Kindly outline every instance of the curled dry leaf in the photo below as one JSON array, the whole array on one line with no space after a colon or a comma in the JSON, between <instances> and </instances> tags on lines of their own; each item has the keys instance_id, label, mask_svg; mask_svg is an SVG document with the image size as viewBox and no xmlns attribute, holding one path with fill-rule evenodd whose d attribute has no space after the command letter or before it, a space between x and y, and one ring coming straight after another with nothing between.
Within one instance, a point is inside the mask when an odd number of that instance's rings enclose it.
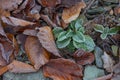
<instances>
[{"instance_id":1,"label":"curled dry leaf","mask_svg":"<svg viewBox=\"0 0 120 80\"><path fill-rule=\"evenodd\" d=\"M36 0L44 7L54 7L62 2L60 1L62 0Z\"/></svg>"},{"instance_id":2,"label":"curled dry leaf","mask_svg":"<svg viewBox=\"0 0 120 80\"><path fill-rule=\"evenodd\" d=\"M62 18L65 23L69 23L74 20L77 19L77 18L79 15L81 11L81 9L85 8L86 6L87 5L83 2L79 2L79 3L69 8L65 8L63 11L62 16Z\"/></svg>"},{"instance_id":3,"label":"curled dry leaf","mask_svg":"<svg viewBox=\"0 0 120 80\"><path fill-rule=\"evenodd\" d=\"M38 32L37 36L40 42L45 49L53 54L53 55L61 57L60 56L60 55L56 46L52 32L51 28L48 26L43 27L39 28L39 32Z\"/></svg>"},{"instance_id":4,"label":"curled dry leaf","mask_svg":"<svg viewBox=\"0 0 120 80\"><path fill-rule=\"evenodd\" d=\"M33 68L34 67L30 65L19 61L14 60L14 61L7 66L9 71L11 72L18 73L24 73L35 72L37 71Z\"/></svg>"},{"instance_id":5,"label":"curled dry leaf","mask_svg":"<svg viewBox=\"0 0 120 80\"><path fill-rule=\"evenodd\" d=\"M52 78L54 80L82 80L82 67L78 66L76 63L71 60L67 59L60 58L58 59L51 59L43 68L44 76Z\"/></svg>"},{"instance_id":6,"label":"curled dry leaf","mask_svg":"<svg viewBox=\"0 0 120 80\"><path fill-rule=\"evenodd\" d=\"M43 48L38 39L38 38L30 36L26 39L25 48L26 53L28 56L28 58L36 70L37 69L38 69L49 61L49 53Z\"/></svg>"},{"instance_id":7,"label":"curled dry leaf","mask_svg":"<svg viewBox=\"0 0 120 80\"><path fill-rule=\"evenodd\" d=\"M113 72L113 68L114 62L112 58L105 52L104 51L104 56L103 54L102 59L104 64L103 67L107 70L105 71L112 72Z\"/></svg>"},{"instance_id":8,"label":"curled dry leaf","mask_svg":"<svg viewBox=\"0 0 120 80\"><path fill-rule=\"evenodd\" d=\"M84 50L77 50L73 55L73 56L78 64L82 65L91 64L94 60L94 55L92 53L83 51Z\"/></svg>"},{"instance_id":9,"label":"curled dry leaf","mask_svg":"<svg viewBox=\"0 0 120 80\"><path fill-rule=\"evenodd\" d=\"M23 0L0 0L0 7L5 10L12 11L12 10L16 10L20 4L21 4Z\"/></svg>"},{"instance_id":10,"label":"curled dry leaf","mask_svg":"<svg viewBox=\"0 0 120 80\"><path fill-rule=\"evenodd\" d=\"M12 17L2 17L2 20L3 22L13 26L24 26L33 25L35 23L27 21L20 19Z\"/></svg>"}]
</instances>

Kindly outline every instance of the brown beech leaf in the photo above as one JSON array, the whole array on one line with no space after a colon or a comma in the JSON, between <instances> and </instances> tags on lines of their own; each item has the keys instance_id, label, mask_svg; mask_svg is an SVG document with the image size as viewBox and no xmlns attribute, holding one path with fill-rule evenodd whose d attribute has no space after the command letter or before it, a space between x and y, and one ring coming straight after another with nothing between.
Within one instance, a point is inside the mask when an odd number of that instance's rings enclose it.
<instances>
[{"instance_id":1,"label":"brown beech leaf","mask_svg":"<svg viewBox=\"0 0 120 80\"><path fill-rule=\"evenodd\" d=\"M14 54L16 57L19 51L19 47L18 43L13 34L7 33L8 40L9 39L12 43L12 45L14 49Z\"/></svg>"},{"instance_id":2,"label":"brown beech leaf","mask_svg":"<svg viewBox=\"0 0 120 80\"><path fill-rule=\"evenodd\" d=\"M33 25L35 23L27 21L20 19L12 17L2 17L2 20L3 22L13 26L24 26Z\"/></svg>"},{"instance_id":3,"label":"brown beech leaf","mask_svg":"<svg viewBox=\"0 0 120 80\"><path fill-rule=\"evenodd\" d=\"M57 59L51 59L43 68L44 75L45 77L49 77L53 79L54 80L82 80L82 67L77 65L74 61L67 59L59 58Z\"/></svg>"},{"instance_id":4,"label":"brown beech leaf","mask_svg":"<svg viewBox=\"0 0 120 80\"><path fill-rule=\"evenodd\" d=\"M6 17L10 16L10 12L8 11L3 10L0 6L0 16L6 16Z\"/></svg>"},{"instance_id":5,"label":"brown beech leaf","mask_svg":"<svg viewBox=\"0 0 120 80\"><path fill-rule=\"evenodd\" d=\"M7 63L3 57L2 58L2 53L0 49L0 66L5 66Z\"/></svg>"},{"instance_id":6,"label":"brown beech leaf","mask_svg":"<svg viewBox=\"0 0 120 80\"><path fill-rule=\"evenodd\" d=\"M7 62L8 63L10 59L10 57L12 54L14 49L13 48L12 43L11 43L6 40L0 40L0 48L2 55L2 56Z\"/></svg>"},{"instance_id":7,"label":"brown beech leaf","mask_svg":"<svg viewBox=\"0 0 120 80\"><path fill-rule=\"evenodd\" d=\"M9 11L16 10L20 4L21 4L23 0L0 0L0 7L5 10Z\"/></svg>"},{"instance_id":8,"label":"brown beech leaf","mask_svg":"<svg viewBox=\"0 0 120 80\"><path fill-rule=\"evenodd\" d=\"M23 34L31 36L37 36L37 31L32 29L27 29L25 30L24 30Z\"/></svg>"},{"instance_id":9,"label":"brown beech leaf","mask_svg":"<svg viewBox=\"0 0 120 80\"><path fill-rule=\"evenodd\" d=\"M48 26L43 27L39 28L39 32L38 32L37 36L40 42L45 49L50 52L56 56L59 56L60 58L60 55L57 48L56 47L56 46L52 32L51 28Z\"/></svg>"},{"instance_id":10,"label":"brown beech leaf","mask_svg":"<svg viewBox=\"0 0 120 80\"><path fill-rule=\"evenodd\" d=\"M38 39L38 38L30 36L26 39L25 48L26 53L28 56L28 58L36 70L37 69L38 69L49 61L49 53L43 48Z\"/></svg>"},{"instance_id":11,"label":"brown beech leaf","mask_svg":"<svg viewBox=\"0 0 120 80\"><path fill-rule=\"evenodd\" d=\"M54 7L62 2L60 1L62 0L36 0L44 7Z\"/></svg>"},{"instance_id":12,"label":"brown beech leaf","mask_svg":"<svg viewBox=\"0 0 120 80\"><path fill-rule=\"evenodd\" d=\"M0 75L4 74L7 70L8 72L8 67L6 66L2 67L0 67Z\"/></svg>"},{"instance_id":13,"label":"brown beech leaf","mask_svg":"<svg viewBox=\"0 0 120 80\"><path fill-rule=\"evenodd\" d=\"M34 67L30 65L19 61L14 60L14 61L7 66L10 72L19 73L24 73L35 72L37 71L33 68Z\"/></svg>"},{"instance_id":14,"label":"brown beech leaf","mask_svg":"<svg viewBox=\"0 0 120 80\"><path fill-rule=\"evenodd\" d=\"M94 55L92 53L84 51L85 50L77 50L73 55L73 56L78 64L82 65L91 64L94 60Z\"/></svg>"},{"instance_id":15,"label":"brown beech leaf","mask_svg":"<svg viewBox=\"0 0 120 80\"><path fill-rule=\"evenodd\" d=\"M87 5L83 2L80 2L75 5L69 8L65 8L63 11L62 16L62 18L65 23L69 23L74 20L77 19L77 18L79 15L81 11L81 9L85 8L86 6Z\"/></svg>"},{"instance_id":16,"label":"brown beech leaf","mask_svg":"<svg viewBox=\"0 0 120 80\"><path fill-rule=\"evenodd\" d=\"M1 35L7 38L6 33L4 31L3 27L1 23L1 20L0 23L0 35Z\"/></svg>"}]
</instances>

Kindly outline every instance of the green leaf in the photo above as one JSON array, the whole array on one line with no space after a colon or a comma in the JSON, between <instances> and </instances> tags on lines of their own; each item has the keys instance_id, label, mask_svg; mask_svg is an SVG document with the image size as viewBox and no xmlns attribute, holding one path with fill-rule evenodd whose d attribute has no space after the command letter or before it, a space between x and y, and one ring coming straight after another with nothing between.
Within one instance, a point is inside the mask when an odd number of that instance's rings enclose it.
<instances>
[{"instance_id":1,"label":"green leaf","mask_svg":"<svg viewBox=\"0 0 120 80\"><path fill-rule=\"evenodd\" d=\"M69 29L66 34L66 37L72 37L73 35L73 31L70 29Z\"/></svg>"},{"instance_id":2,"label":"green leaf","mask_svg":"<svg viewBox=\"0 0 120 80\"><path fill-rule=\"evenodd\" d=\"M60 48L64 48L69 45L69 44L71 40L71 38L67 38L69 39L66 39L62 41L56 41L57 47Z\"/></svg>"},{"instance_id":3,"label":"green leaf","mask_svg":"<svg viewBox=\"0 0 120 80\"><path fill-rule=\"evenodd\" d=\"M78 31L80 27L81 28L82 27L81 23L78 21L76 21L75 26L75 30Z\"/></svg>"},{"instance_id":4,"label":"green leaf","mask_svg":"<svg viewBox=\"0 0 120 80\"><path fill-rule=\"evenodd\" d=\"M79 32L82 32L84 35L85 31L84 27L80 27L82 28L79 28Z\"/></svg>"},{"instance_id":5,"label":"green leaf","mask_svg":"<svg viewBox=\"0 0 120 80\"><path fill-rule=\"evenodd\" d=\"M59 34L60 33L64 30L63 29L59 27L57 27L53 29L53 33L55 37L56 38L57 38Z\"/></svg>"},{"instance_id":6,"label":"green leaf","mask_svg":"<svg viewBox=\"0 0 120 80\"><path fill-rule=\"evenodd\" d=\"M99 36L103 39L107 39L106 38L108 34L102 34Z\"/></svg>"},{"instance_id":7,"label":"green leaf","mask_svg":"<svg viewBox=\"0 0 120 80\"><path fill-rule=\"evenodd\" d=\"M73 36L73 38L72 36L73 40L80 43L85 41L85 37L84 36L81 32L77 31Z\"/></svg>"},{"instance_id":8,"label":"green leaf","mask_svg":"<svg viewBox=\"0 0 120 80\"><path fill-rule=\"evenodd\" d=\"M68 32L64 31L60 33L59 33L58 37L58 41L62 41L67 38L66 35L66 33Z\"/></svg>"},{"instance_id":9,"label":"green leaf","mask_svg":"<svg viewBox=\"0 0 120 80\"><path fill-rule=\"evenodd\" d=\"M95 80L96 78L101 77L105 75L104 70L100 69L93 65L94 66L89 65L85 67L83 80Z\"/></svg>"},{"instance_id":10,"label":"green leaf","mask_svg":"<svg viewBox=\"0 0 120 80\"><path fill-rule=\"evenodd\" d=\"M103 33L104 34L108 34L109 32L109 27L105 27Z\"/></svg>"},{"instance_id":11,"label":"green leaf","mask_svg":"<svg viewBox=\"0 0 120 80\"><path fill-rule=\"evenodd\" d=\"M120 30L119 27L112 27L114 28L110 28L109 33L109 35L111 35L115 34Z\"/></svg>"},{"instance_id":12,"label":"green leaf","mask_svg":"<svg viewBox=\"0 0 120 80\"><path fill-rule=\"evenodd\" d=\"M97 24L96 24L94 28L94 30L98 32L103 33L104 29L103 25Z\"/></svg>"},{"instance_id":13,"label":"green leaf","mask_svg":"<svg viewBox=\"0 0 120 80\"><path fill-rule=\"evenodd\" d=\"M85 43L79 43L75 41L73 41L73 43L74 47L78 49L82 49L86 51L87 51L87 45L86 47Z\"/></svg>"},{"instance_id":14,"label":"green leaf","mask_svg":"<svg viewBox=\"0 0 120 80\"><path fill-rule=\"evenodd\" d=\"M93 40L90 36L86 35L85 36L85 42L87 49L88 52L90 52L94 50L95 46L95 44Z\"/></svg>"},{"instance_id":15,"label":"green leaf","mask_svg":"<svg viewBox=\"0 0 120 80\"><path fill-rule=\"evenodd\" d=\"M71 40L69 44L66 48L71 52L74 52L75 50L75 48L72 41Z\"/></svg>"}]
</instances>

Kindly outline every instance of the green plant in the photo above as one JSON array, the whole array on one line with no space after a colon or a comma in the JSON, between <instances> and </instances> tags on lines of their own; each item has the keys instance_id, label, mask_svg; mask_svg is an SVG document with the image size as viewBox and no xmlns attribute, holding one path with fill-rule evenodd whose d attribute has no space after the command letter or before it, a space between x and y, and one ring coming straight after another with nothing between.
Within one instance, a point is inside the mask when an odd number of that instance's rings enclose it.
<instances>
[{"instance_id":1,"label":"green plant","mask_svg":"<svg viewBox=\"0 0 120 80\"><path fill-rule=\"evenodd\" d=\"M96 23L94 30L101 33L100 37L103 39L106 39L108 35L113 35L117 33L120 29L120 27L115 27L111 28L107 27L103 27L103 25L97 24Z\"/></svg>"},{"instance_id":2,"label":"green plant","mask_svg":"<svg viewBox=\"0 0 120 80\"><path fill-rule=\"evenodd\" d=\"M69 25L67 30L65 30L59 27L58 28L54 28L53 31L56 41L57 47L61 49L62 48L69 48L71 50L80 49L78 48L88 51L92 51L94 49L95 45L94 41L93 40L90 36L86 35L85 36L85 31L83 25L82 27L83 23L83 20L82 19L78 19L76 20L71 22Z\"/></svg>"}]
</instances>

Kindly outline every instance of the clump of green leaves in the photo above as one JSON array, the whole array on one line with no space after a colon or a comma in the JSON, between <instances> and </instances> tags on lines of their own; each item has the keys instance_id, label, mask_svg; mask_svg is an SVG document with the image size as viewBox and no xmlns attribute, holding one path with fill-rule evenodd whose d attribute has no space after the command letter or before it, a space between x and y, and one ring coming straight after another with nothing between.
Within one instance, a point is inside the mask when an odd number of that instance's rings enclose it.
<instances>
[{"instance_id":1,"label":"clump of green leaves","mask_svg":"<svg viewBox=\"0 0 120 80\"><path fill-rule=\"evenodd\" d=\"M83 26L82 27L83 23L83 20L82 19L78 19L70 23L67 30L65 30L59 27L60 28L54 28L53 31L54 35L56 39L56 41L57 47L61 49L62 48L69 48L71 50L80 49L78 48L85 50L86 51L90 51L94 50L95 44L93 40L89 35L85 35L85 30Z\"/></svg>"},{"instance_id":2,"label":"clump of green leaves","mask_svg":"<svg viewBox=\"0 0 120 80\"><path fill-rule=\"evenodd\" d=\"M94 30L101 33L100 37L102 38L100 39L106 39L108 35L113 35L117 33L119 31L120 27L115 27L111 28L107 27L103 27L103 25L97 24L96 23Z\"/></svg>"}]
</instances>

